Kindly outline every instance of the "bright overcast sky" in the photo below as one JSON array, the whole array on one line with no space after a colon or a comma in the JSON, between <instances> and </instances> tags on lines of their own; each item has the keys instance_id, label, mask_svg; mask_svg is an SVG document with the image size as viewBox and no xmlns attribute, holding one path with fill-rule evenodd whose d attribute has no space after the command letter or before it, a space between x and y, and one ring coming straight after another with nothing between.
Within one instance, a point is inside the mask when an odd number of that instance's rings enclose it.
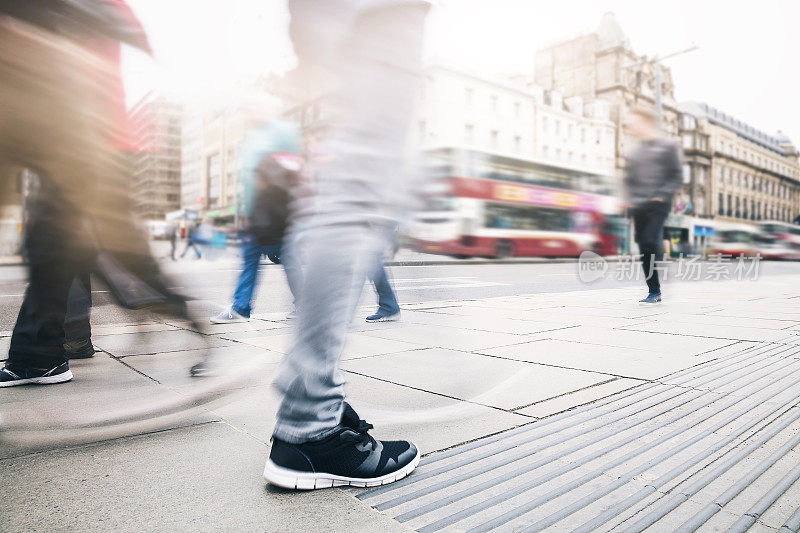
<instances>
[{"instance_id":1,"label":"bright overcast sky","mask_svg":"<svg viewBox=\"0 0 800 533\"><path fill-rule=\"evenodd\" d=\"M725 0L487 0L439 0L427 26L427 56L439 57L482 73L532 73L534 50L550 42L596 28L605 12L613 11L638 54L665 55L697 44L700 49L668 61L676 84L676 99L705 101L769 133L782 129L800 145L800 62L797 55L800 45L800 0L762 0L758 2ZM294 60L287 33L288 13L285 0L128 0L148 30L156 55L156 63L138 54L127 54L125 75L131 100L152 86L184 93L201 92L224 92L230 80L244 75L287 70Z\"/></svg>"}]
</instances>

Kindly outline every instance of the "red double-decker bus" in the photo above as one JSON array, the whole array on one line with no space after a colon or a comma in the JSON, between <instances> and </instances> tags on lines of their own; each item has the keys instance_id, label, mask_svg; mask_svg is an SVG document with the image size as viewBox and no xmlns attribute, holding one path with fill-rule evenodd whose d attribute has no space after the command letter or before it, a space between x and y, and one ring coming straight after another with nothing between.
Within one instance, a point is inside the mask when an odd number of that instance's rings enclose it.
<instances>
[{"instance_id":1,"label":"red double-decker bus","mask_svg":"<svg viewBox=\"0 0 800 533\"><path fill-rule=\"evenodd\" d=\"M612 218L618 211L618 202L611 192L609 177L576 169L556 167L542 163L471 151L448 149L430 153L437 176L428 186L423 209L416 214L409 233L416 251L466 258L475 256L500 258L518 256L575 257L588 250L603 255L617 254L617 239Z\"/></svg>"}]
</instances>

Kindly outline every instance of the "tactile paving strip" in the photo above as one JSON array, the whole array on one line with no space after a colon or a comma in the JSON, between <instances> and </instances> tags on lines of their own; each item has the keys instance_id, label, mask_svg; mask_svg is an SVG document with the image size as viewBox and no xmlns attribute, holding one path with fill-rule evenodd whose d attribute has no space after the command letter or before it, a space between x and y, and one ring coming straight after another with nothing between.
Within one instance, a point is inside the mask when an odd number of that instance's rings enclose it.
<instances>
[{"instance_id":1,"label":"tactile paving strip","mask_svg":"<svg viewBox=\"0 0 800 533\"><path fill-rule=\"evenodd\" d=\"M758 522L765 530L797 531L800 524L800 454L793 451L800 443L800 347L794 334L779 342L764 343L640 386L577 409L425 457L412 475L392 485L356 490L356 497L419 532L454 531L645 531L746 530Z\"/></svg>"}]
</instances>

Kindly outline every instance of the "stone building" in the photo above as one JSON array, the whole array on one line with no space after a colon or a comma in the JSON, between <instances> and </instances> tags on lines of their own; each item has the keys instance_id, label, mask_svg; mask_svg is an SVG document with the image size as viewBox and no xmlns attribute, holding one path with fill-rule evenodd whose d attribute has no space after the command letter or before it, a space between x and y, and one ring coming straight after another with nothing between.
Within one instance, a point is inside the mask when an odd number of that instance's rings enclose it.
<instances>
[{"instance_id":1,"label":"stone building","mask_svg":"<svg viewBox=\"0 0 800 533\"><path fill-rule=\"evenodd\" d=\"M280 116L281 100L277 95L276 85L280 82L273 76L241 81L236 85L238 97L185 99L182 120L182 135L180 209L192 212L217 224L231 224L236 221L238 176L241 166L241 149L247 131L262 124L266 120Z\"/></svg>"},{"instance_id":2,"label":"stone building","mask_svg":"<svg viewBox=\"0 0 800 533\"><path fill-rule=\"evenodd\" d=\"M606 102L595 100L585 102L579 95L565 100L558 91L547 92L541 87L521 79L501 81L487 79L440 65L427 66L420 91L412 135L415 146L425 150L454 147L535 161L554 166L581 169L593 174L610 176L613 172L614 160L614 125L608 118L608 106Z\"/></svg>"},{"instance_id":3,"label":"stone building","mask_svg":"<svg viewBox=\"0 0 800 533\"><path fill-rule=\"evenodd\" d=\"M680 123L681 140L685 155L684 176L685 189L679 202L686 204L698 216L733 222L772 220L791 222L800 214L800 168L798 164L798 151L787 136L781 133L770 135L707 104L687 101L679 106L682 112Z\"/></svg>"},{"instance_id":4,"label":"stone building","mask_svg":"<svg viewBox=\"0 0 800 533\"><path fill-rule=\"evenodd\" d=\"M130 111L130 119L132 138L136 150L131 159L132 185L134 200L134 212L141 218L147 220L163 220L166 214L180 208L181 162L181 104L174 99L151 92L144 96Z\"/></svg>"},{"instance_id":5,"label":"stone building","mask_svg":"<svg viewBox=\"0 0 800 533\"><path fill-rule=\"evenodd\" d=\"M601 99L607 101L610 108L610 117L616 127L615 168L620 177L625 165L625 155L634 144L625 126L625 118L631 108L655 108L655 68L649 58L635 53L613 13L607 12L596 31L587 33L552 44L536 52L535 61L534 81L548 91L558 91L566 98L577 96L586 101ZM678 112L674 96L674 86L670 69L662 66L662 127L668 135L678 138Z\"/></svg>"}]
</instances>

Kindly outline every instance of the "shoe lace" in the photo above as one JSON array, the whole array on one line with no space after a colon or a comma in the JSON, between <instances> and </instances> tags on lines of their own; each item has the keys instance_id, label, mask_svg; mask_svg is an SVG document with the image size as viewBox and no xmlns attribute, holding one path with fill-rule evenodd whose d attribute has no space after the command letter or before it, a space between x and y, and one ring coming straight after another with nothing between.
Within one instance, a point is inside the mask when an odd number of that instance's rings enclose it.
<instances>
[{"instance_id":1,"label":"shoe lace","mask_svg":"<svg viewBox=\"0 0 800 533\"><path fill-rule=\"evenodd\" d=\"M375 428L372 424L360 419L357 426L354 428L349 428L358 435L353 439L359 443L365 445L370 445L373 450L377 447L377 441L369 434L369 430Z\"/></svg>"}]
</instances>

